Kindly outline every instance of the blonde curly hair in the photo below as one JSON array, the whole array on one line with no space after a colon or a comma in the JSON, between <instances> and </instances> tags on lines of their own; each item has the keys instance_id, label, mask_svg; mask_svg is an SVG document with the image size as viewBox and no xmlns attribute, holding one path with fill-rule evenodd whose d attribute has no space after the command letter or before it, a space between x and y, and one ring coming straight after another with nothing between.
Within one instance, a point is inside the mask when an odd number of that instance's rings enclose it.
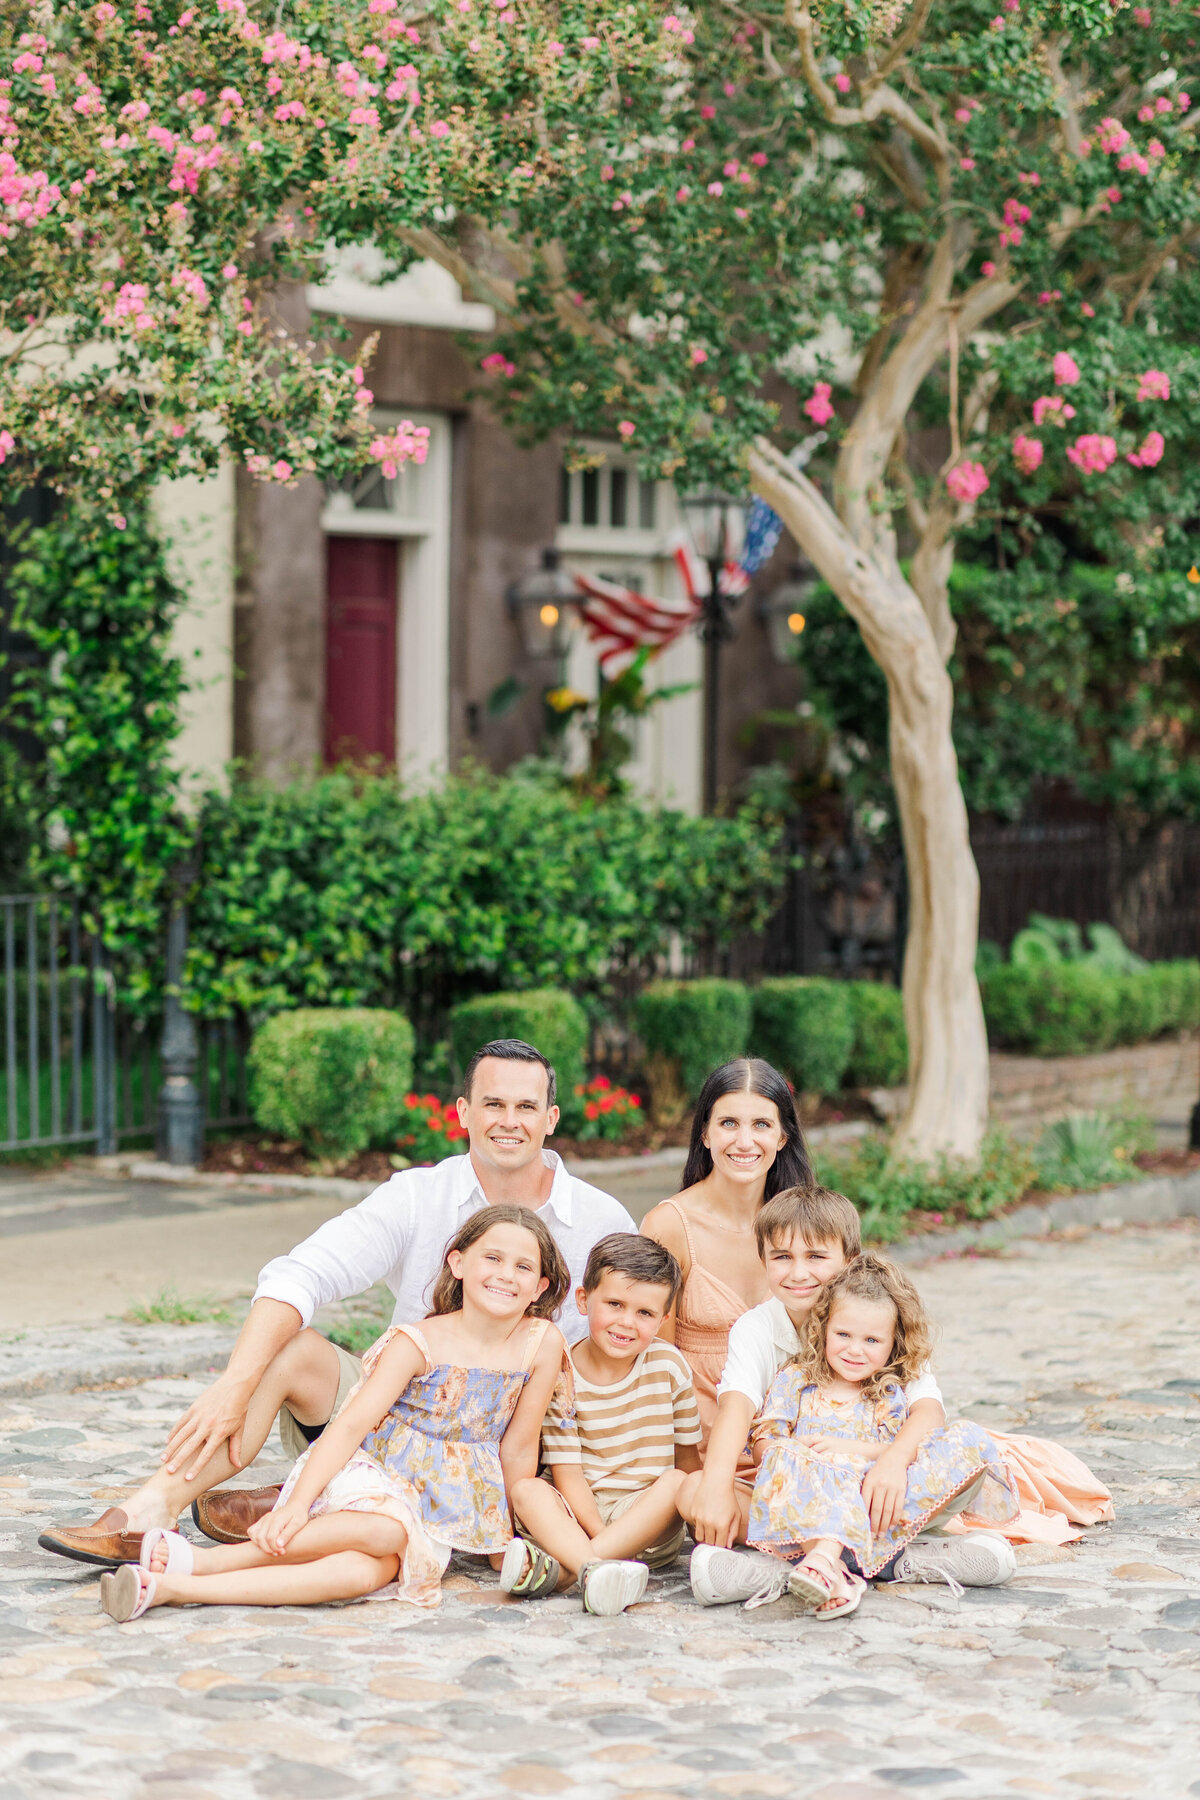
<instances>
[{"instance_id":1,"label":"blonde curly hair","mask_svg":"<svg viewBox=\"0 0 1200 1800\"><path fill-rule=\"evenodd\" d=\"M930 1360L935 1334L915 1285L893 1262L869 1251L858 1255L824 1286L802 1328L800 1349L792 1360L818 1386L837 1379L827 1360L826 1343L830 1319L839 1299L850 1298L891 1305L896 1313L892 1349L888 1363L861 1385L865 1397L875 1398L891 1383L906 1385L917 1377Z\"/></svg>"}]
</instances>

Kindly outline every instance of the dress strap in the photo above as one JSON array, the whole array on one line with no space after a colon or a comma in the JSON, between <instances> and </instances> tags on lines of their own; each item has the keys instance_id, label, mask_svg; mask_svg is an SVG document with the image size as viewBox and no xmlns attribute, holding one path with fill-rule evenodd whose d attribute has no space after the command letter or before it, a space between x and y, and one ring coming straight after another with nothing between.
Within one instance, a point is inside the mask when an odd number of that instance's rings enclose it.
<instances>
[{"instance_id":1,"label":"dress strap","mask_svg":"<svg viewBox=\"0 0 1200 1800\"><path fill-rule=\"evenodd\" d=\"M417 1325L405 1323L396 1327L396 1333L408 1336L424 1357L425 1367L422 1373L427 1374L434 1365L428 1344L423 1334Z\"/></svg>"},{"instance_id":2,"label":"dress strap","mask_svg":"<svg viewBox=\"0 0 1200 1800\"><path fill-rule=\"evenodd\" d=\"M531 1367L550 1325L550 1321L540 1318L532 1321L527 1337L523 1358L520 1368L523 1373Z\"/></svg>"},{"instance_id":3,"label":"dress strap","mask_svg":"<svg viewBox=\"0 0 1200 1800\"><path fill-rule=\"evenodd\" d=\"M683 1209L674 1198L663 1200L662 1205L671 1207L677 1214L680 1220L689 1259L689 1268L696 1265L696 1256L686 1215Z\"/></svg>"}]
</instances>

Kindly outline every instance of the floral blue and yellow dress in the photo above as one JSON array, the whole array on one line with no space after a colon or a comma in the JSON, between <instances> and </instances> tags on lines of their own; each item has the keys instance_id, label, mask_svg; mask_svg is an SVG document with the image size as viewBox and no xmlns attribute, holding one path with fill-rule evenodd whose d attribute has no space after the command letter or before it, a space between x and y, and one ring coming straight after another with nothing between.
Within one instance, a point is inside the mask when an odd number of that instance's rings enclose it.
<instances>
[{"instance_id":1,"label":"floral blue and yellow dress","mask_svg":"<svg viewBox=\"0 0 1200 1800\"><path fill-rule=\"evenodd\" d=\"M973 1521L999 1524L1017 1515L1019 1504L1013 1478L988 1432L968 1421L956 1421L936 1429L924 1440L908 1470L906 1498L897 1521L887 1532L875 1536L860 1486L870 1465L852 1458L831 1460L796 1440L810 1435L891 1442L904 1424L908 1410L901 1386L890 1381L874 1399L840 1399L823 1392L796 1367L786 1366L777 1375L752 1428L751 1443L765 1445L753 1492L747 1534L749 1544L785 1557L798 1555L803 1544L821 1536L835 1539L852 1552L863 1575L872 1577L959 1497L969 1492Z\"/></svg>"},{"instance_id":2,"label":"floral blue and yellow dress","mask_svg":"<svg viewBox=\"0 0 1200 1800\"><path fill-rule=\"evenodd\" d=\"M373 1372L384 1349L401 1333L412 1339L426 1364L398 1396L386 1416L310 1506L310 1517L341 1511L383 1512L401 1522L408 1536L397 1586L398 1597L427 1608L439 1605L441 1577L453 1548L482 1555L505 1548L513 1534L498 1449L546 1331L556 1329L543 1319L531 1322L521 1366L511 1371L433 1363L424 1335L414 1324L390 1328L363 1356L363 1373L350 1398ZM276 1505L285 1504L311 1452L306 1450L291 1470Z\"/></svg>"}]
</instances>

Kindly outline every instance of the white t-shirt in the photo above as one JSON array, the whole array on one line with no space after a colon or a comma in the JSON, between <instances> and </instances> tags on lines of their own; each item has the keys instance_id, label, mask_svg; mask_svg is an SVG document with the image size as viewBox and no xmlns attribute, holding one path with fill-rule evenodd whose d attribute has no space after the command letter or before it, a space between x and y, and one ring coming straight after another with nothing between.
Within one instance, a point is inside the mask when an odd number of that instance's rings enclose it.
<instances>
[{"instance_id":1,"label":"white t-shirt","mask_svg":"<svg viewBox=\"0 0 1200 1800\"><path fill-rule=\"evenodd\" d=\"M739 1317L730 1330L726 1363L717 1390L718 1401L727 1392L741 1393L752 1401L756 1411L762 1406L769 1388L779 1370L800 1348L800 1337L781 1300L773 1297ZM916 1379L904 1387L905 1398L910 1409L918 1400L929 1399L942 1403L942 1393L928 1364Z\"/></svg>"}]
</instances>

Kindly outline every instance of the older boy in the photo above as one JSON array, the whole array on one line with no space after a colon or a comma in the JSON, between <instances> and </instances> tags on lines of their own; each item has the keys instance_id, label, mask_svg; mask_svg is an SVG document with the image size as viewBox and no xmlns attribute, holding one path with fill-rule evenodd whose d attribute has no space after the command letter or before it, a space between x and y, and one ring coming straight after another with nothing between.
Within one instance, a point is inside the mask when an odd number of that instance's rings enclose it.
<instances>
[{"instance_id":1,"label":"older boy","mask_svg":"<svg viewBox=\"0 0 1200 1800\"><path fill-rule=\"evenodd\" d=\"M800 1330L820 1291L861 1249L860 1217L848 1198L823 1188L789 1188L760 1209L755 1221L756 1237L772 1296L737 1320L730 1332L727 1361L718 1390L718 1409L701 1474L683 1484L677 1505L698 1543L689 1565L694 1596L705 1605L766 1597L768 1590L782 1591L778 1559L730 1547L744 1542L753 1482L738 1479L738 1463L752 1422L777 1372L800 1348ZM889 1448L871 1466L861 1484L875 1533L887 1530L894 1522L906 1492L907 1471L923 1439L945 1419L940 1388L928 1368L905 1389L910 1415ZM960 1537L918 1540L902 1553L890 1570L890 1579L993 1586L1008 1579L1016 1565L1007 1543L989 1533L975 1533Z\"/></svg>"},{"instance_id":2,"label":"older boy","mask_svg":"<svg viewBox=\"0 0 1200 1800\"><path fill-rule=\"evenodd\" d=\"M685 1531L675 1503L686 1473L699 1467L700 1420L689 1369L681 1353L656 1335L680 1287L681 1272L673 1255L651 1238L613 1234L593 1247L576 1300L589 1334L573 1347L574 1407L552 1404L542 1432L543 1461L552 1479L532 1478L514 1483L511 1498L520 1529L527 1535L509 1547L501 1573L501 1589L523 1598L540 1597L578 1580L586 1611L614 1615L643 1596L649 1568L665 1567L677 1558Z\"/></svg>"}]
</instances>

